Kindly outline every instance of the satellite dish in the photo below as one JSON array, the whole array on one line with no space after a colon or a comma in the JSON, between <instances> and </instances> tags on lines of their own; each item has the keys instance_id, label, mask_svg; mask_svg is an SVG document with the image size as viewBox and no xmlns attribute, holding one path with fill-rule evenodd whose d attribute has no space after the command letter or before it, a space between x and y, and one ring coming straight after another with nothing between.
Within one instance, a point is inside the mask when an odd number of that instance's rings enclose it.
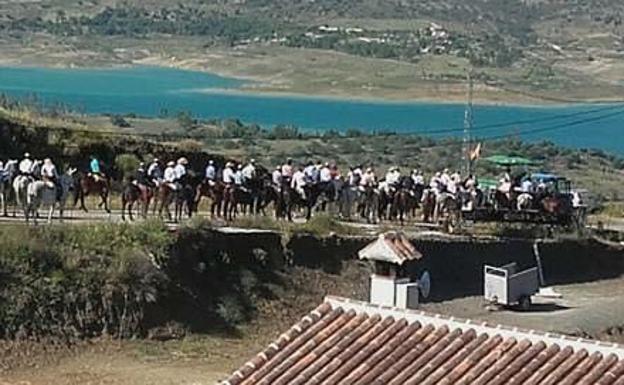
<instances>
[{"instance_id":1,"label":"satellite dish","mask_svg":"<svg viewBox=\"0 0 624 385\"><path fill-rule=\"evenodd\" d=\"M418 281L420 292L423 298L427 298L430 294L431 286L431 280L429 272L425 270Z\"/></svg>"}]
</instances>

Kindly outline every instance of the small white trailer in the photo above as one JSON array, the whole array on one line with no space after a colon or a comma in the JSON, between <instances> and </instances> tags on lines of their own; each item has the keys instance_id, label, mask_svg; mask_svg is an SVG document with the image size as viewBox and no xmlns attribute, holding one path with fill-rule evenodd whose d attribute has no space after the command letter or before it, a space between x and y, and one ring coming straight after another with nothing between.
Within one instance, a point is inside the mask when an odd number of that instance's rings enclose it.
<instances>
[{"instance_id":1,"label":"small white trailer","mask_svg":"<svg viewBox=\"0 0 624 385\"><path fill-rule=\"evenodd\" d=\"M531 305L531 296L539 292L539 272L537 267L519 271L516 262L499 267L485 265L484 270L484 296L486 300L492 303L505 306L513 306L517 305L523 310L528 310Z\"/></svg>"}]
</instances>

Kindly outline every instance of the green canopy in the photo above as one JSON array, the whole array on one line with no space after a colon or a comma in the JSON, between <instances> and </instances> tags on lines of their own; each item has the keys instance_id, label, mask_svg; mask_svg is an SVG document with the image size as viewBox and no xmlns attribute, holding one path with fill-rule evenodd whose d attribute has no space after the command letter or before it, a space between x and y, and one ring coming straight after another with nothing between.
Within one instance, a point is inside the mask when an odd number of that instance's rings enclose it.
<instances>
[{"instance_id":1,"label":"green canopy","mask_svg":"<svg viewBox=\"0 0 624 385\"><path fill-rule=\"evenodd\" d=\"M513 156L498 155L494 155L489 157L485 158L485 160L500 166L524 166L535 165L536 163L529 159L521 157Z\"/></svg>"},{"instance_id":2,"label":"green canopy","mask_svg":"<svg viewBox=\"0 0 624 385\"><path fill-rule=\"evenodd\" d=\"M479 179L478 180L479 186L480 186L482 190L493 189L495 189L498 185L498 181L494 179L485 178L481 178Z\"/></svg>"}]
</instances>

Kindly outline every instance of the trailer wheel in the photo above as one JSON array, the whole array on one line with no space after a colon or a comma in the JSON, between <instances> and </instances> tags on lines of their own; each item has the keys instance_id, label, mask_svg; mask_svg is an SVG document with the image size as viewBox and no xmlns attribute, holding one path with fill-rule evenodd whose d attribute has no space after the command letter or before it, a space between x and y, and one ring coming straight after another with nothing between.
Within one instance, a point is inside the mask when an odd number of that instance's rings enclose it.
<instances>
[{"instance_id":1,"label":"trailer wheel","mask_svg":"<svg viewBox=\"0 0 624 385\"><path fill-rule=\"evenodd\" d=\"M519 306L522 311L528 311L531 307L531 297L526 295L523 296L519 298Z\"/></svg>"}]
</instances>

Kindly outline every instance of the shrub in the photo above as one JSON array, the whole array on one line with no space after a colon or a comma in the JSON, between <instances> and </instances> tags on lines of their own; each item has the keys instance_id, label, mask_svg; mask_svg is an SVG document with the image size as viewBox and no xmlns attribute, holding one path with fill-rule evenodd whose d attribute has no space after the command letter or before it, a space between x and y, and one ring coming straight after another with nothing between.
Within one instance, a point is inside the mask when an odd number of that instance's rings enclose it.
<instances>
[{"instance_id":1,"label":"shrub","mask_svg":"<svg viewBox=\"0 0 624 385\"><path fill-rule=\"evenodd\" d=\"M133 174L133 173L138 167L140 163L140 159L136 155L132 154L119 154L115 159L115 164L117 168L121 173L123 178L127 177Z\"/></svg>"},{"instance_id":2,"label":"shrub","mask_svg":"<svg viewBox=\"0 0 624 385\"><path fill-rule=\"evenodd\" d=\"M62 226L50 228L16 228L0 233L0 333L0 338L18 339L48 336L54 336L67 339L91 337L106 334L121 337L130 337L143 332L144 317L147 306L156 301L166 282L166 278L159 266L167 261L165 257L173 239L162 224L150 222L140 226L119 225L73 226Z\"/></svg>"}]
</instances>

